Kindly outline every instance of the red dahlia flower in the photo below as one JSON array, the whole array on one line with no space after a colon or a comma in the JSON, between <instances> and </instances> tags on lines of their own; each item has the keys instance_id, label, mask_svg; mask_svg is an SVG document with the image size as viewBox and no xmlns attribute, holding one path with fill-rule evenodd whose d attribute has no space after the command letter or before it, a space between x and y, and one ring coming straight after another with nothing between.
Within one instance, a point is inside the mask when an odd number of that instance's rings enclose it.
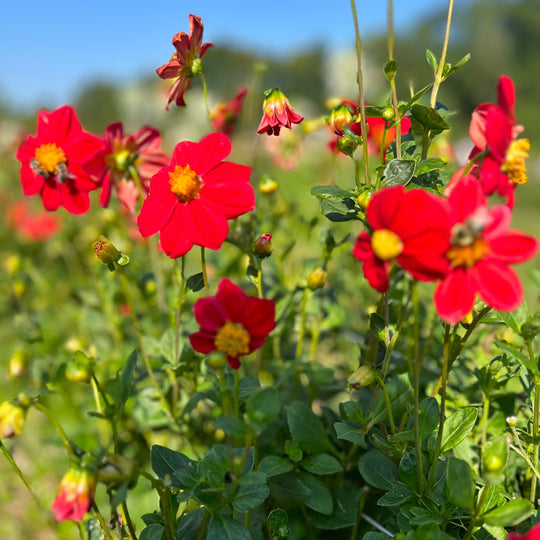
<instances>
[{"instance_id":1,"label":"red dahlia flower","mask_svg":"<svg viewBox=\"0 0 540 540\"><path fill-rule=\"evenodd\" d=\"M448 198L452 223L450 246L446 255L450 264L448 274L436 287L434 299L436 308L442 319L451 324L456 324L472 310L477 293L488 306L503 311L513 311L520 305L523 299L523 290L518 277L509 265L526 261L534 255L539 247L536 239L524 233L507 229L511 219L511 211L507 206L499 205L488 209L485 194L478 180L470 175L465 175L453 188Z\"/></svg>"},{"instance_id":2,"label":"red dahlia flower","mask_svg":"<svg viewBox=\"0 0 540 540\"><path fill-rule=\"evenodd\" d=\"M186 106L185 102L183 98L184 93L191 84L191 79L200 73L202 69L200 60L208 48L214 45L211 43L202 44L203 26L201 18L191 14L189 15L190 27L190 32L189 36L184 32L177 33L173 38L172 42L176 50L168 62L156 70L159 77L163 79L176 79L169 92L166 108L168 111L170 103L174 100L177 106Z\"/></svg>"},{"instance_id":3,"label":"red dahlia flower","mask_svg":"<svg viewBox=\"0 0 540 540\"><path fill-rule=\"evenodd\" d=\"M170 164L159 171L151 178L150 192L142 207L138 220L139 229L142 235L147 237L160 232L161 247L169 257L176 258L186 254L194 244L216 250L220 248L227 236L229 229L227 221L254 209L255 201L253 189L249 183L251 168L222 160L230 154L231 146L229 139L221 133L213 133L201 139L199 143L184 141L176 144Z\"/></svg>"},{"instance_id":4,"label":"red dahlia flower","mask_svg":"<svg viewBox=\"0 0 540 540\"><path fill-rule=\"evenodd\" d=\"M55 512L57 521L64 521L71 520L80 522L92 505L96 488L96 481L95 474L88 469L79 465L71 464L69 469L62 479L59 488L57 495L53 503L52 508Z\"/></svg>"},{"instance_id":5,"label":"red dahlia flower","mask_svg":"<svg viewBox=\"0 0 540 540\"><path fill-rule=\"evenodd\" d=\"M81 214L89 210L89 199L88 192L98 188L101 168L98 162L90 164L92 159L103 147L103 141L99 138L83 131L73 108L69 106L64 106L52 112L40 111L38 116L37 135L27 137L17 152L17 158L21 163L21 177L24 194L30 196L40 193L45 208L50 211L57 210L59 206L64 206L70 213Z\"/></svg>"},{"instance_id":6,"label":"red dahlia flower","mask_svg":"<svg viewBox=\"0 0 540 540\"><path fill-rule=\"evenodd\" d=\"M374 232L370 235L364 232L359 235L353 250L353 255L363 263L362 267L364 275L373 288L380 292L386 292L389 287L389 278L390 264L394 260L415 279L425 281L433 281L444 276L448 268L448 262L445 255L449 245L450 225L447 203L444 199L420 189L407 190L402 186L394 186L381 189L372 196L367 207L366 214L367 222Z\"/></svg>"},{"instance_id":7,"label":"red dahlia flower","mask_svg":"<svg viewBox=\"0 0 540 540\"><path fill-rule=\"evenodd\" d=\"M207 297L197 300L193 308L195 317L200 326L200 331L190 334L190 341L193 348L200 353L207 354L217 350L227 355L228 362L231 368L238 369L241 365L238 358L261 347L270 333L275 328L275 303L270 300L247 296L242 289L225 278L219 282L218 289L215 297Z\"/></svg>"},{"instance_id":8,"label":"red dahlia flower","mask_svg":"<svg viewBox=\"0 0 540 540\"><path fill-rule=\"evenodd\" d=\"M274 135L278 136L282 127L290 129L292 124L298 124L303 120L303 116L296 113L291 107L288 98L277 88L264 91L265 99L263 105L263 117L256 132L261 134L266 132L269 135Z\"/></svg>"},{"instance_id":9,"label":"red dahlia flower","mask_svg":"<svg viewBox=\"0 0 540 540\"><path fill-rule=\"evenodd\" d=\"M226 104L220 103L211 114L211 120L212 126L215 131L224 133L228 136L231 136L235 129L238 117L242 108L243 102L248 90L244 85L237 93L233 100Z\"/></svg>"},{"instance_id":10,"label":"red dahlia flower","mask_svg":"<svg viewBox=\"0 0 540 540\"><path fill-rule=\"evenodd\" d=\"M540 540L540 524L538 524L523 535L516 533L510 533L506 538L506 540Z\"/></svg>"},{"instance_id":11,"label":"red dahlia flower","mask_svg":"<svg viewBox=\"0 0 540 540\"><path fill-rule=\"evenodd\" d=\"M132 135L124 135L122 122L109 125L106 129L104 135L105 147L103 156L107 168L104 174L100 202L103 207L108 207L110 200L113 185L119 199L130 212L134 212L140 196L139 188L133 176L138 175L143 192L144 198L148 192L151 177L161 168L169 164L169 157L160 149L161 139L159 131L152 127L144 127Z\"/></svg>"}]
</instances>

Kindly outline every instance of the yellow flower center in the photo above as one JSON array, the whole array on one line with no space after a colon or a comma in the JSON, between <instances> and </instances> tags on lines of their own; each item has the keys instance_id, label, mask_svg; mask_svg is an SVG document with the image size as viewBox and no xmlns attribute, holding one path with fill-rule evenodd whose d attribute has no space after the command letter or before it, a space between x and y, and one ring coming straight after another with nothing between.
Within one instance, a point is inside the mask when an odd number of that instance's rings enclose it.
<instances>
[{"instance_id":1,"label":"yellow flower center","mask_svg":"<svg viewBox=\"0 0 540 540\"><path fill-rule=\"evenodd\" d=\"M380 259L384 261L392 260L401 254L403 250L403 241L393 232L386 229L375 230L372 236L371 246L376 256Z\"/></svg>"},{"instance_id":2,"label":"yellow flower center","mask_svg":"<svg viewBox=\"0 0 540 540\"><path fill-rule=\"evenodd\" d=\"M170 178L169 183L172 191L181 202L188 202L194 199L198 196L202 183L201 179L188 165L184 166L177 165L173 171L169 173Z\"/></svg>"},{"instance_id":3,"label":"yellow flower center","mask_svg":"<svg viewBox=\"0 0 540 540\"><path fill-rule=\"evenodd\" d=\"M464 266L469 268L473 267L476 263L483 258L485 254L489 252L489 249L485 241L481 236L473 239L471 243L466 245L453 245L446 254L452 266L457 267Z\"/></svg>"},{"instance_id":4,"label":"yellow flower center","mask_svg":"<svg viewBox=\"0 0 540 540\"><path fill-rule=\"evenodd\" d=\"M51 174L56 172L59 163L66 163L66 157L62 149L53 143L46 143L48 144L43 144L35 150L35 158L40 169L46 173Z\"/></svg>"},{"instance_id":5,"label":"yellow flower center","mask_svg":"<svg viewBox=\"0 0 540 540\"><path fill-rule=\"evenodd\" d=\"M129 151L128 149L124 148L116 149L113 153L106 155L105 160L106 163L109 168L119 171L126 171L130 165L134 163L136 156Z\"/></svg>"},{"instance_id":6,"label":"yellow flower center","mask_svg":"<svg viewBox=\"0 0 540 540\"><path fill-rule=\"evenodd\" d=\"M527 182L525 159L529 157L528 152L530 148L530 144L529 140L524 138L525 139L517 139L511 142L507 151L505 161L501 167L502 172L505 173L513 184L523 184Z\"/></svg>"},{"instance_id":7,"label":"yellow flower center","mask_svg":"<svg viewBox=\"0 0 540 540\"><path fill-rule=\"evenodd\" d=\"M241 355L247 354L249 351L249 347L250 337L248 333L241 324L234 323L227 321L223 327L218 331L214 341L214 343L217 349L231 357L235 358Z\"/></svg>"}]
</instances>

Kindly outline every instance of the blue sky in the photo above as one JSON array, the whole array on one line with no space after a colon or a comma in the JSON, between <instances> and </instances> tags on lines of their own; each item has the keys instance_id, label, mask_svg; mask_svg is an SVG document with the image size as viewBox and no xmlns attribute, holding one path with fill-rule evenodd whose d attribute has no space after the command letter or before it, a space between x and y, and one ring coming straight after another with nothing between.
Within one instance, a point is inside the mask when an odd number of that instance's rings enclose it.
<instances>
[{"instance_id":1,"label":"blue sky","mask_svg":"<svg viewBox=\"0 0 540 540\"><path fill-rule=\"evenodd\" d=\"M316 0L155 0L144 1L92 0L82 2L71 0L15 0L3 2L0 19L0 99L19 108L27 106L55 107L69 102L83 83L99 80L123 81L130 82L150 73L167 61L174 50L171 43L172 36L180 30L189 32L188 15L192 13L201 17L204 24L204 41L246 46L262 54L284 55L289 51L322 43L333 49L349 48L354 44L354 31L349 0L324 1ZM414 20L447 8L448 0L394 0L396 32L407 28ZM361 36L367 37L386 28L386 1L356 0Z\"/></svg>"}]
</instances>

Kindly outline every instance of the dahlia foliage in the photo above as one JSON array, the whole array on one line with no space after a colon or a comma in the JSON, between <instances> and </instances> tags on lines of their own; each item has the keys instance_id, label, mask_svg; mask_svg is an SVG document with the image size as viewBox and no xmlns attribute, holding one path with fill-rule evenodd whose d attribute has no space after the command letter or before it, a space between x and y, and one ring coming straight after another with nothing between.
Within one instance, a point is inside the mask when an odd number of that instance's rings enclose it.
<instances>
[{"instance_id":1,"label":"dahlia foliage","mask_svg":"<svg viewBox=\"0 0 540 540\"><path fill-rule=\"evenodd\" d=\"M21 173L16 196L2 196L6 217L3 339L12 350L8 371L12 394L0 403L0 448L15 473L39 503L46 499L57 520L77 522L54 529L60 538L174 540L350 538L413 540L540 540L540 375L539 360L540 313L529 314L525 299L539 297L528 282L540 279L531 262L540 245L530 231L518 231L520 200L531 189L526 168L530 145L516 117L516 88L505 74L487 92L498 99L477 105L470 120L468 148L462 161L455 158L442 83L469 59L454 64L427 51L435 76L404 101L398 99L392 37L385 72L390 87L378 104L365 104L361 71L353 95L329 97L326 111L290 92L306 119L277 86L261 95L241 83L231 102L219 102L217 87L208 92L202 59L213 43L204 43L202 18L190 14L190 34L181 31L173 37L174 55L156 71L160 79L173 79L164 104L186 107L184 96L196 76L202 78L202 91L191 89L196 118L204 116L193 140L174 140L174 135L144 124L127 133L123 122L113 118L101 137L85 131L71 105L37 113L37 132L24 138L16 154ZM65 475L42 461L66 453L70 464ZM47 470L47 480L35 491L26 471ZM184 108L161 113L188 129ZM44 210L34 211L25 197L40 196ZM54 474L61 478L56 496L46 490ZM50 425L58 434L36 441Z\"/></svg>"}]
</instances>

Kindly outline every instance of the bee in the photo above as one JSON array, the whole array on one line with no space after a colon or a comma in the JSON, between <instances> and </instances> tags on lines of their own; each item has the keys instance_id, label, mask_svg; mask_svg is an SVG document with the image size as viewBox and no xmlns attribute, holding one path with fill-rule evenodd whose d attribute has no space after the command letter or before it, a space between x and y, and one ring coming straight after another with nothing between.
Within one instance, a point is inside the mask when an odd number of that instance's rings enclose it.
<instances>
[{"instance_id":1,"label":"bee","mask_svg":"<svg viewBox=\"0 0 540 540\"><path fill-rule=\"evenodd\" d=\"M75 177L68 169L66 164L63 162L58 163L55 171L56 179L58 183L63 184L69 179L74 179Z\"/></svg>"},{"instance_id":2,"label":"bee","mask_svg":"<svg viewBox=\"0 0 540 540\"><path fill-rule=\"evenodd\" d=\"M485 213L483 212L478 215L473 215L466 219L464 223L458 223L452 228L451 237L451 244L455 246L467 246L473 244L475 239L482 235L486 225L486 220Z\"/></svg>"},{"instance_id":3,"label":"bee","mask_svg":"<svg viewBox=\"0 0 540 540\"><path fill-rule=\"evenodd\" d=\"M33 172L43 177L44 178L49 178L49 173L41 168L37 159L35 159L35 158L31 160L29 165Z\"/></svg>"}]
</instances>

